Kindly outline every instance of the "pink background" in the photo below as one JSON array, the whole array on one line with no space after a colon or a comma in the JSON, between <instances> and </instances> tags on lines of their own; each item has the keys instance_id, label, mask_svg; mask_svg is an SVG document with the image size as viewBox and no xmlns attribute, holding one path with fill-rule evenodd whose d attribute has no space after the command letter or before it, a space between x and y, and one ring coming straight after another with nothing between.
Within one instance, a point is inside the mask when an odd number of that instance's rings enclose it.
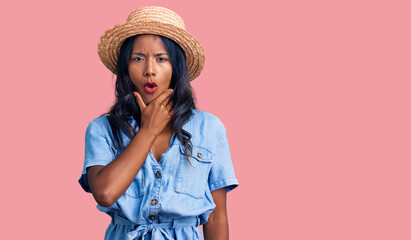
<instances>
[{"instance_id":1,"label":"pink background","mask_svg":"<svg viewBox=\"0 0 411 240\"><path fill-rule=\"evenodd\" d=\"M206 55L205 70L192 84L199 109L215 114L225 123L233 161L240 186L227 196L231 239L329 240L364 239L411 239L410 148L411 141L410 86L411 41L410 26L411 18L409 1L220 1L120 1L45 1L1 2L1 63L2 67L1 108L2 164L0 178L2 192L1 203L2 239L102 239L110 218L98 211L94 199L82 190L77 182L82 169L84 153L84 135L88 123L109 108L114 100L113 77L100 61L97 54L97 43L101 34L112 25L123 22L131 11L144 5L160 5L176 11L185 20L187 28L203 45Z\"/></svg>"}]
</instances>

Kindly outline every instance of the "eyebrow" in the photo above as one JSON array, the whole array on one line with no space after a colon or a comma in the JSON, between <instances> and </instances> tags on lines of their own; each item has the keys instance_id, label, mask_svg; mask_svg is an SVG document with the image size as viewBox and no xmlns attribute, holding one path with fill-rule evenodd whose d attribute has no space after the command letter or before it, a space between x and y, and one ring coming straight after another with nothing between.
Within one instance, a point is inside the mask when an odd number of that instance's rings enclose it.
<instances>
[{"instance_id":1,"label":"eyebrow","mask_svg":"<svg viewBox=\"0 0 411 240\"><path fill-rule=\"evenodd\" d=\"M131 54L134 55L147 56L145 54L137 52ZM155 54L155 56L169 55L166 53L157 53L159 54Z\"/></svg>"}]
</instances>

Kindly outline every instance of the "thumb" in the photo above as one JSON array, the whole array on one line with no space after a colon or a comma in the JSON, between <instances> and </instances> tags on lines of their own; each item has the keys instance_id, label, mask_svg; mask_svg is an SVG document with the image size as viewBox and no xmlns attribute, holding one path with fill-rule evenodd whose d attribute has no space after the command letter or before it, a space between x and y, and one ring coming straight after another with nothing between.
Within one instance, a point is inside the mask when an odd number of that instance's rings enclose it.
<instances>
[{"instance_id":1,"label":"thumb","mask_svg":"<svg viewBox=\"0 0 411 240\"><path fill-rule=\"evenodd\" d=\"M139 93L135 91L134 90L134 95L136 98L136 100L139 106L141 111L142 111L147 107L143 100L142 99Z\"/></svg>"}]
</instances>

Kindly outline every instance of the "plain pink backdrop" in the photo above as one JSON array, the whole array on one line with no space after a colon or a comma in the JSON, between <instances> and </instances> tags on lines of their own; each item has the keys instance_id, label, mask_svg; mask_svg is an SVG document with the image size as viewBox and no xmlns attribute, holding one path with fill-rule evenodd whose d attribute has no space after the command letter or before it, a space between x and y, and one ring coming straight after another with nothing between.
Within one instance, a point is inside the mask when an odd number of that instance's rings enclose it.
<instances>
[{"instance_id":1,"label":"plain pink backdrop","mask_svg":"<svg viewBox=\"0 0 411 240\"><path fill-rule=\"evenodd\" d=\"M185 20L187 29L201 42L206 54L205 70L192 84L199 109L216 114L225 124L239 187L228 194L228 208L231 239L329 240L364 239L411 239L410 149L411 139L410 89L411 71L410 1L260 1L78 1L40 1L1 2L1 67L2 71L1 108L2 169L1 173L2 239L102 239L110 218L98 211L94 199L82 190L77 181L81 173L84 154L84 136L87 124L110 107L114 99L114 78L98 59L97 43L101 34L108 28L125 20L131 11L144 5L160 5L176 11Z\"/></svg>"}]
</instances>

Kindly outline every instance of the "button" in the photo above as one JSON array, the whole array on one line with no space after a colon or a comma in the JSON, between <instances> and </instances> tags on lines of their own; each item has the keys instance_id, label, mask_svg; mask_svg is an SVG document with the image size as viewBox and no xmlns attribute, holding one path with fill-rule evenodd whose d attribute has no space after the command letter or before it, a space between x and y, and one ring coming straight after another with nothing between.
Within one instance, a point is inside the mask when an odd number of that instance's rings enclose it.
<instances>
[{"instance_id":1,"label":"button","mask_svg":"<svg viewBox=\"0 0 411 240\"><path fill-rule=\"evenodd\" d=\"M156 173L156 177L159 178L161 177L161 174L158 170Z\"/></svg>"},{"instance_id":2,"label":"button","mask_svg":"<svg viewBox=\"0 0 411 240\"><path fill-rule=\"evenodd\" d=\"M151 201L151 205L156 205L158 201L156 199L152 199Z\"/></svg>"},{"instance_id":3,"label":"button","mask_svg":"<svg viewBox=\"0 0 411 240\"><path fill-rule=\"evenodd\" d=\"M149 218L149 219L154 221L155 220L155 216L151 215Z\"/></svg>"},{"instance_id":4,"label":"button","mask_svg":"<svg viewBox=\"0 0 411 240\"><path fill-rule=\"evenodd\" d=\"M202 154L201 153L197 153L197 156L200 158L202 158Z\"/></svg>"}]
</instances>

